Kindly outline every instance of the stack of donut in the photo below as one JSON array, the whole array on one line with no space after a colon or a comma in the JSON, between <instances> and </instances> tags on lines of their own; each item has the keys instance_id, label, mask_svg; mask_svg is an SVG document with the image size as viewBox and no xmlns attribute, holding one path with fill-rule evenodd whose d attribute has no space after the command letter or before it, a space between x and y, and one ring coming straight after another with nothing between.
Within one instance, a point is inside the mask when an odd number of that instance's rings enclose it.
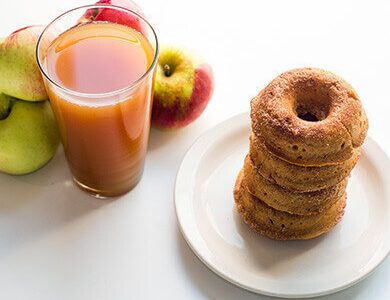
<instances>
[{"instance_id":1,"label":"stack of donut","mask_svg":"<svg viewBox=\"0 0 390 300\"><path fill-rule=\"evenodd\" d=\"M276 78L251 101L251 118L252 132L250 138L250 150L245 159L244 165L237 178L234 190L234 196L237 208L244 221L256 231L271 238L282 240L307 239L314 238L332 229L342 218L346 204L346 188L350 172L357 163L368 128L368 121L360 100L351 86L340 77L320 69L304 68L286 72Z\"/></svg>"}]
</instances>

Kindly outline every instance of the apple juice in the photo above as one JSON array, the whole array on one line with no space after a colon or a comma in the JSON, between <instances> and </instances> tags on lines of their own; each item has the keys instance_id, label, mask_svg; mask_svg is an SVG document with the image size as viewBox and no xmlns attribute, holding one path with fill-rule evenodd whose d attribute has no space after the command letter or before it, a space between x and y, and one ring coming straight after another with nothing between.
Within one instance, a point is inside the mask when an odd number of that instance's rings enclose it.
<instances>
[{"instance_id":1,"label":"apple juice","mask_svg":"<svg viewBox=\"0 0 390 300\"><path fill-rule=\"evenodd\" d=\"M155 51L147 39L139 32L129 27L119 24L98 22L90 23L72 28L58 36L48 48L44 62L49 76L56 84L46 83L46 88L58 123L65 152L74 180L83 188L96 195L105 197L123 194L135 186L141 177L149 133L154 74L146 76L153 63ZM65 94L66 90L72 91L72 96ZM55 84L63 88L65 92L57 88Z\"/></svg>"}]
</instances>

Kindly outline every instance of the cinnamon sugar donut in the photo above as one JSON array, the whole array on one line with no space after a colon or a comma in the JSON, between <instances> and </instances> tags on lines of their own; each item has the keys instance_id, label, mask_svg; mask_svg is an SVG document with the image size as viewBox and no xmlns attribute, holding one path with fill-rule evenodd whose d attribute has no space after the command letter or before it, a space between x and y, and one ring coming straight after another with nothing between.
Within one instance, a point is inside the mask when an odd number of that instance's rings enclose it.
<instances>
[{"instance_id":1,"label":"cinnamon sugar donut","mask_svg":"<svg viewBox=\"0 0 390 300\"><path fill-rule=\"evenodd\" d=\"M256 167L248 155L245 159L243 170L244 182L249 192L258 198L262 199L263 202L276 210L298 215L312 215L322 213L331 207L334 203L340 199L345 192L348 180L346 179L335 185L319 190L307 192L302 192L285 188L271 182L263 177L258 171Z\"/></svg>"},{"instance_id":2,"label":"cinnamon sugar donut","mask_svg":"<svg viewBox=\"0 0 390 300\"><path fill-rule=\"evenodd\" d=\"M279 211L268 206L260 199L252 195L247 189L243 180L243 174L241 171L235 183L234 194L234 198L238 212L241 216L246 224L259 233L273 239L282 240L295 240L308 239L316 237L331 230L341 219L344 213L344 209L346 204L346 194L344 193L341 198L336 201L332 206L321 214L317 215L301 216Z\"/></svg>"},{"instance_id":3,"label":"cinnamon sugar donut","mask_svg":"<svg viewBox=\"0 0 390 300\"><path fill-rule=\"evenodd\" d=\"M354 149L352 157L338 164L321 166L302 166L289 163L268 151L264 143L257 138L253 133L250 138L250 157L259 173L268 180L283 187L300 191L314 191L330 187L335 185L347 178L359 159L361 150L360 148Z\"/></svg>"},{"instance_id":4,"label":"cinnamon sugar donut","mask_svg":"<svg viewBox=\"0 0 390 300\"><path fill-rule=\"evenodd\" d=\"M361 146L366 136L368 125L366 114L354 89L345 81L337 75L320 69L310 68L290 70L282 74L276 78L251 101L251 111L252 129L255 135L261 139L272 153L293 164L313 166L337 164L349 159L354 155L354 149Z\"/></svg>"}]
</instances>

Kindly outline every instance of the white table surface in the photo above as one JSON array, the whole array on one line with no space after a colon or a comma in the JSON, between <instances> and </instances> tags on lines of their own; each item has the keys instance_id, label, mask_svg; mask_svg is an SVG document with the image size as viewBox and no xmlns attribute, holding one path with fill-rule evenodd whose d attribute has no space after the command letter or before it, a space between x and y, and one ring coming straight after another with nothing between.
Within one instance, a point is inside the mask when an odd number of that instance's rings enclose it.
<instances>
[{"instance_id":1,"label":"white table surface","mask_svg":"<svg viewBox=\"0 0 390 300\"><path fill-rule=\"evenodd\" d=\"M152 130L144 175L139 185L126 196L115 201L90 200L86 201L66 201L61 197L29 203L27 198L21 203L12 203L13 199L3 199L0 192L0 299L266 299L270 298L253 294L232 285L217 276L201 263L188 247L178 229L173 204L173 186L176 173L185 152L198 136L219 122L248 109L250 99L273 78L284 70L304 66L322 67L340 74L354 86L364 103L370 122L369 134L390 154L390 98L388 94L390 61L390 1L215 1L207 0L185 1L176 0L154 1L138 0L156 30L161 43L179 44L202 54L213 66L216 79L215 93L209 106L198 121L183 130L170 132ZM44 24L65 10L90 2L78 0L57 1L51 0L2 0L0 4L0 36L5 36L18 28L33 24ZM369 278L349 289L321 299L390 299L390 259L388 258Z\"/></svg>"}]
</instances>

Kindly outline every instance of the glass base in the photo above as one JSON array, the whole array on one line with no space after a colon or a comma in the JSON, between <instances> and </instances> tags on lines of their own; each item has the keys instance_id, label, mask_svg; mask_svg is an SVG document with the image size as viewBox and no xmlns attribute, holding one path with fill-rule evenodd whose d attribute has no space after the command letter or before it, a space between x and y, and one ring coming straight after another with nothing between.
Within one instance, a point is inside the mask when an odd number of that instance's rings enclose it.
<instances>
[{"instance_id":1,"label":"glass base","mask_svg":"<svg viewBox=\"0 0 390 300\"><path fill-rule=\"evenodd\" d=\"M136 182L128 188L124 190L118 191L106 191L93 188L86 185L82 183L75 178L73 176L73 180L78 187L92 196L99 199L105 199L114 197L118 197L127 193L133 189L139 182L140 178L136 180Z\"/></svg>"}]
</instances>

